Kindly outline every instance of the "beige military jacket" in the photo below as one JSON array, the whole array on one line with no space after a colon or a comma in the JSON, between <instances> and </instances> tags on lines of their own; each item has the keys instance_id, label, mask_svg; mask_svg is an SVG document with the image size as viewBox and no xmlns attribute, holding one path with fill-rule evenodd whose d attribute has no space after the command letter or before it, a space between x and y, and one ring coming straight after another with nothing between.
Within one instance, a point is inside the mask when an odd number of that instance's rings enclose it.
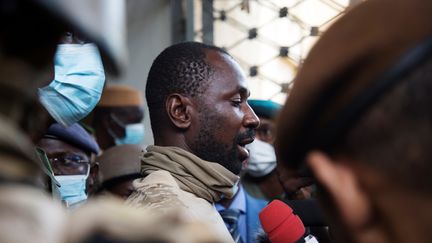
<instances>
[{"instance_id":1,"label":"beige military jacket","mask_svg":"<svg viewBox=\"0 0 432 243\"><path fill-rule=\"evenodd\" d=\"M127 204L134 207L142 207L148 209L152 209L156 212L167 212L177 209L182 210L186 213L183 215L192 221L200 221L208 226L212 231L223 239L223 242L234 242L222 219L213 204L204 199L200 198L193 194L181 189L169 172L160 170L150 174L144 178L135 180L134 185L136 192L129 197L126 203Z\"/></svg>"},{"instance_id":2,"label":"beige military jacket","mask_svg":"<svg viewBox=\"0 0 432 243\"><path fill-rule=\"evenodd\" d=\"M36 184L43 183L38 179L41 179L42 171L38 163L35 151L29 139L12 123L5 117L0 114L0 179L5 181L0 182L0 243L22 243L33 242L56 243L63 242L63 238L65 231L66 214L63 209L60 203L56 202L45 193L42 188L25 184L19 182L26 181Z\"/></svg>"}]
</instances>

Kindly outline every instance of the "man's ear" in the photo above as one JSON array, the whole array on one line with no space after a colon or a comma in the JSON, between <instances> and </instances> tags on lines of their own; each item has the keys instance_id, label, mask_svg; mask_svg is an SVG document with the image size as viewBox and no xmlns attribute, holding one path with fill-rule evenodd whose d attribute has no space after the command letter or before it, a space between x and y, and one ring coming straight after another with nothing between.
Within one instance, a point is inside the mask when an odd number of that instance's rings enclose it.
<instances>
[{"instance_id":1,"label":"man's ear","mask_svg":"<svg viewBox=\"0 0 432 243\"><path fill-rule=\"evenodd\" d=\"M191 113L193 108L191 99L180 94L175 93L168 96L165 104L167 113L172 123L177 127L181 129L186 129L190 127L192 118Z\"/></svg>"},{"instance_id":2,"label":"man's ear","mask_svg":"<svg viewBox=\"0 0 432 243\"><path fill-rule=\"evenodd\" d=\"M345 164L336 162L321 152L312 152L308 155L307 160L308 164L314 173L317 180L326 190L334 201L342 221L347 227L354 231L359 231L366 225L367 225L373 213L367 194L359 184L359 180L358 175L353 168Z\"/></svg>"}]
</instances>

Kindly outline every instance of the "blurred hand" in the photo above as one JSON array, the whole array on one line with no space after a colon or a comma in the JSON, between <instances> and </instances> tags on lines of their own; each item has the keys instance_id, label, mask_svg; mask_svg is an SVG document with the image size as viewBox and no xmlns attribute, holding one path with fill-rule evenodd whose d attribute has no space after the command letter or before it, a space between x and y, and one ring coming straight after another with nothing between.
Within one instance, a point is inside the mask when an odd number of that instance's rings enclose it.
<instances>
[{"instance_id":1,"label":"blurred hand","mask_svg":"<svg viewBox=\"0 0 432 243\"><path fill-rule=\"evenodd\" d=\"M284 166L278 165L277 170L277 174L280 181L285 191L287 199L302 199L309 198L311 194L311 188L308 187L314 183L314 179L311 177L302 175L297 171L286 168Z\"/></svg>"}]
</instances>

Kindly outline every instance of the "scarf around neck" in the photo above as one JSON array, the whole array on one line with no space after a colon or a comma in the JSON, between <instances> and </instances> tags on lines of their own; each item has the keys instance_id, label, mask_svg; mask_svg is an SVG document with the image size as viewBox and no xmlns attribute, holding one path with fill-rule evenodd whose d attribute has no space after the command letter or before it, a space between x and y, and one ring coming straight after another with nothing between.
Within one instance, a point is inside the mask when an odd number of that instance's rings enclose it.
<instances>
[{"instance_id":1,"label":"scarf around neck","mask_svg":"<svg viewBox=\"0 0 432 243\"><path fill-rule=\"evenodd\" d=\"M236 191L239 177L228 170L221 165L217 163L203 160L191 153L177 147L148 146L143 156L141 166L141 173L145 176L153 172L160 170L168 171L174 178L182 190L189 192L212 203L218 201L224 197L232 198Z\"/></svg>"}]
</instances>

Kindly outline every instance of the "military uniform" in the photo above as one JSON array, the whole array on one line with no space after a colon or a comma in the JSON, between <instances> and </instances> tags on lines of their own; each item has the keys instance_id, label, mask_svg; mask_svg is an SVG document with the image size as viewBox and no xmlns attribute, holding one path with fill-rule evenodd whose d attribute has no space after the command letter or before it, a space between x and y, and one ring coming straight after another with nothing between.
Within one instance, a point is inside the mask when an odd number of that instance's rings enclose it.
<instances>
[{"instance_id":1,"label":"military uniform","mask_svg":"<svg viewBox=\"0 0 432 243\"><path fill-rule=\"evenodd\" d=\"M5 243L11 243L42 242L53 243L62 242L64 235L64 228L66 220L66 216L60 204L55 202L43 191L42 187L43 183L42 178L43 173L34 148L29 140L10 120L11 119L0 114L0 193L2 196L0 198L0 242Z\"/></svg>"},{"instance_id":2,"label":"military uniform","mask_svg":"<svg viewBox=\"0 0 432 243\"><path fill-rule=\"evenodd\" d=\"M219 164L202 160L193 154L176 147L148 146L142 162L142 172L146 177L134 181L134 187L136 191L126 201L127 205L139 208L149 209L156 213L166 213L174 210L184 211L186 216L189 220L201 222L205 225L209 227L226 242L233 242L232 238L214 205L214 201L219 201L223 196L230 197L234 195L233 189L238 181L238 177L230 172Z\"/></svg>"}]
</instances>

